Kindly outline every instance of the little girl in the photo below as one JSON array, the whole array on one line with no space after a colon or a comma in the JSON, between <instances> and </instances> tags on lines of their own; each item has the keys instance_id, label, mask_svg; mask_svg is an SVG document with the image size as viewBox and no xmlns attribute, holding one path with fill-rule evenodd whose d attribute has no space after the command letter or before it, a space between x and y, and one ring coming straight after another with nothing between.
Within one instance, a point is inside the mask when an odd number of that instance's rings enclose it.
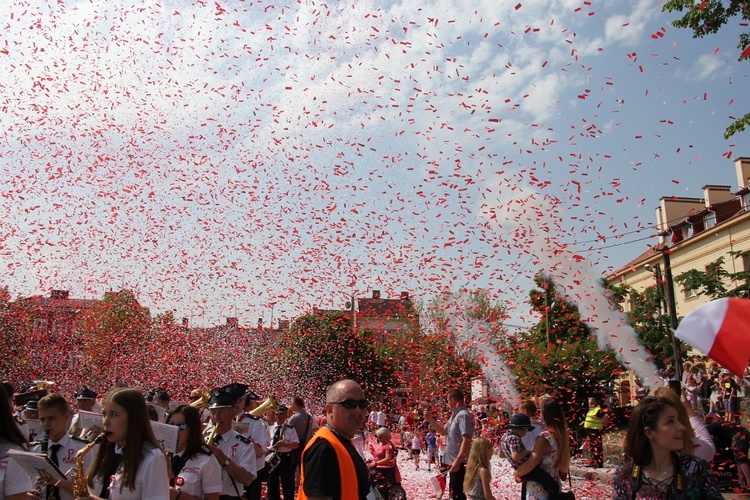
<instances>
[{"instance_id":1,"label":"little girl","mask_svg":"<svg viewBox=\"0 0 750 500\"><path fill-rule=\"evenodd\" d=\"M464 484L464 490L468 499L489 500L495 500L490 488L491 476L491 458L493 454L493 450L492 441L484 437L474 438L467 462Z\"/></svg>"},{"instance_id":2,"label":"little girl","mask_svg":"<svg viewBox=\"0 0 750 500\"><path fill-rule=\"evenodd\" d=\"M411 456L414 461L416 469L420 469L419 468L420 455L422 451L422 447L423 443L419 433L415 431L411 444Z\"/></svg>"}]
</instances>

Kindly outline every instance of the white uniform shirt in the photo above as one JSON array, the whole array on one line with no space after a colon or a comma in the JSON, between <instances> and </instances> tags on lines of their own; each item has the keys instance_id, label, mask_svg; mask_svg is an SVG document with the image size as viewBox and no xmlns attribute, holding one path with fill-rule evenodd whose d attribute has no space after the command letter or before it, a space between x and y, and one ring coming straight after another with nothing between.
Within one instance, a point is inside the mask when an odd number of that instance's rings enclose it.
<instances>
[{"instance_id":1,"label":"white uniform shirt","mask_svg":"<svg viewBox=\"0 0 750 500\"><path fill-rule=\"evenodd\" d=\"M283 425L283 429L279 441L283 440L289 443L299 443L299 438L298 438L296 430L291 426L285 422ZM279 425L275 423L269 430L269 435L272 441L274 435ZM280 453L287 453L292 451L290 447L284 446L277 449Z\"/></svg>"},{"instance_id":2,"label":"white uniform shirt","mask_svg":"<svg viewBox=\"0 0 750 500\"><path fill-rule=\"evenodd\" d=\"M257 460L253 443L248 439L230 428L230 430L220 436L222 438L218 444L221 450L235 463L257 478ZM222 495L237 496L242 496L245 487L240 483L232 479L226 469L222 467Z\"/></svg>"},{"instance_id":3,"label":"white uniform shirt","mask_svg":"<svg viewBox=\"0 0 750 500\"><path fill-rule=\"evenodd\" d=\"M217 493L221 493L222 489L222 472L221 467L213 455L202 453L197 453L187 461L180 472L175 478L174 483L176 488L185 493L202 499L204 494Z\"/></svg>"},{"instance_id":4,"label":"white uniform shirt","mask_svg":"<svg viewBox=\"0 0 750 500\"><path fill-rule=\"evenodd\" d=\"M169 499L169 479L167 469L167 458L161 450L149 444L144 444L143 456L136 475L135 490L132 491L122 483L122 464L118 469L115 475L109 479L110 500L162 500ZM97 477L90 491L92 495L98 496L102 488L102 484ZM118 445L114 451L121 453L122 449Z\"/></svg>"},{"instance_id":5,"label":"white uniform shirt","mask_svg":"<svg viewBox=\"0 0 750 500\"><path fill-rule=\"evenodd\" d=\"M31 491L34 487L32 480L15 460L11 460L8 455L8 450L11 449L24 452L23 448L17 445L5 442L0 445L0 500L4 500L8 496Z\"/></svg>"},{"instance_id":6,"label":"white uniform shirt","mask_svg":"<svg viewBox=\"0 0 750 500\"><path fill-rule=\"evenodd\" d=\"M265 456L270 444L270 439L268 433L268 429L267 422L263 419L246 414L245 413L239 421L249 423L249 427L248 434L245 436L252 442L259 445L261 449L260 455L256 457L256 471L262 469L265 464Z\"/></svg>"},{"instance_id":7,"label":"white uniform shirt","mask_svg":"<svg viewBox=\"0 0 750 500\"><path fill-rule=\"evenodd\" d=\"M75 466L75 456L78 451L88 444L87 442L73 437L66 433L57 443L51 440L48 443L47 456L51 458L53 445L58 444L62 447L57 451L58 464L58 468L67 475L70 481L72 472L67 472ZM88 470L92 463L96 454L97 445L84 457L84 470ZM73 494L63 489L59 490L61 500L73 500ZM37 453L41 453L41 443L32 447L30 451Z\"/></svg>"}]
</instances>

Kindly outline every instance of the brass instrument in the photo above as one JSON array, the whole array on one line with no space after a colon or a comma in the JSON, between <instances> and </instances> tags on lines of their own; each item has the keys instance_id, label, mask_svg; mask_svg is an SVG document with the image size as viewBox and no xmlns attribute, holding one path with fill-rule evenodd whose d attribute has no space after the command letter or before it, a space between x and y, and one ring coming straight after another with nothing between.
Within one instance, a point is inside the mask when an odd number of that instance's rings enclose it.
<instances>
[{"instance_id":1,"label":"brass instrument","mask_svg":"<svg viewBox=\"0 0 750 500\"><path fill-rule=\"evenodd\" d=\"M247 413L253 416L259 417L269 412L278 410L278 404L273 396L269 396L263 403L253 410Z\"/></svg>"},{"instance_id":2,"label":"brass instrument","mask_svg":"<svg viewBox=\"0 0 750 500\"><path fill-rule=\"evenodd\" d=\"M90 452L92 448L101 442L107 434L103 432L93 440L76 453L75 458L73 485L73 497L76 499L89 497L89 492L87 483L86 474L84 470L83 461L85 455Z\"/></svg>"},{"instance_id":3,"label":"brass instrument","mask_svg":"<svg viewBox=\"0 0 750 500\"><path fill-rule=\"evenodd\" d=\"M218 427L217 425L214 425L208 438L206 441L206 445L210 445L214 444L214 440L216 436Z\"/></svg>"},{"instance_id":4,"label":"brass instrument","mask_svg":"<svg viewBox=\"0 0 750 500\"><path fill-rule=\"evenodd\" d=\"M203 391L202 396L197 400L190 403L189 406L198 409L202 409L208 407L210 398L211 398L211 393L207 391Z\"/></svg>"}]
</instances>

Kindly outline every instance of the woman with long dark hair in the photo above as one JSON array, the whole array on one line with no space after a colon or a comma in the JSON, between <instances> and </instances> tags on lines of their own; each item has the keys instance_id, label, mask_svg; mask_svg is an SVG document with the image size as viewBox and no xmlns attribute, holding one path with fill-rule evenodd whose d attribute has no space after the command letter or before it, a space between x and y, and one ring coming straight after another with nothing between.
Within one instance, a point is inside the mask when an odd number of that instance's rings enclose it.
<instances>
[{"instance_id":1,"label":"woman with long dark hair","mask_svg":"<svg viewBox=\"0 0 750 500\"><path fill-rule=\"evenodd\" d=\"M169 482L166 457L159 447L152 430L147 412L145 400L140 391L132 388L120 388L111 389L102 402L103 428L106 438L99 446L93 463L87 472L87 481L91 497L96 498L124 500L164 500L169 498Z\"/></svg>"},{"instance_id":2,"label":"woman with long dark hair","mask_svg":"<svg viewBox=\"0 0 750 500\"><path fill-rule=\"evenodd\" d=\"M4 388L0 388L0 500L19 500L26 499L27 493L34 488L30 478L8 455L8 450L29 451L26 439L19 428L13 415L9 400L12 395L8 395Z\"/></svg>"},{"instance_id":3,"label":"woman with long dark hair","mask_svg":"<svg viewBox=\"0 0 750 500\"><path fill-rule=\"evenodd\" d=\"M719 490L717 479L706 461L693 455L683 454L686 427L679 419L677 403L668 398L648 396L636 406L631 415L625 442L626 463L617 470L613 482L613 500L631 500L636 499L663 500L675 498L710 500L718 500L723 498Z\"/></svg>"},{"instance_id":4,"label":"woman with long dark hair","mask_svg":"<svg viewBox=\"0 0 750 500\"><path fill-rule=\"evenodd\" d=\"M187 405L179 405L167 415L167 424L180 426L177 448L178 452L171 457L174 479L170 481L170 498L174 500L178 497L182 500L192 500L196 499L217 500L222 489L221 468L218 462L205 443L202 436L202 427L199 410Z\"/></svg>"},{"instance_id":5,"label":"woman with long dark hair","mask_svg":"<svg viewBox=\"0 0 750 500\"><path fill-rule=\"evenodd\" d=\"M541 403L541 419L548 429L537 436L531 456L515 472L515 476L521 477L529 473L538 465L560 484L560 477L568 477L570 462L570 449L568 428L564 412L555 399L547 398ZM527 499L546 500L549 496L548 492L538 483L531 481L527 483Z\"/></svg>"}]
</instances>

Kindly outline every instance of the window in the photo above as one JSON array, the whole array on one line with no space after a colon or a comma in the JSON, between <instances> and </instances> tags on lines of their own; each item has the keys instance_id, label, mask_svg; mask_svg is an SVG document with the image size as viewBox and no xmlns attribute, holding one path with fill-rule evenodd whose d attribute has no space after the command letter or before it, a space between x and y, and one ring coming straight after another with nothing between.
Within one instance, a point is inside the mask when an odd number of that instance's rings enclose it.
<instances>
[{"instance_id":1,"label":"window","mask_svg":"<svg viewBox=\"0 0 750 500\"><path fill-rule=\"evenodd\" d=\"M694 233L692 224L689 224L685 226L684 231L685 237L686 239L692 237Z\"/></svg>"},{"instance_id":2,"label":"window","mask_svg":"<svg viewBox=\"0 0 750 500\"><path fill-rule=\"evenodd\" d=\"M743 202L743 206L745 211L750 211L750 192L745 194L744 194L742 198Z\"/></svg>"},{"instance_id":3,"label":"window","mask_svg":"<svg viewBox=\"0 0 750 500\"><path fill-rule=\"evenodd\" d=\"M684 291L685 299L688 299L693 298L697 296L697 290L693 289L687 289Z\"/></svg>"},{"instance_id":4,"label":"window","mask_svg":"<svg viewBox=\"0 0 750 500\"><path fill-rule=\"evenodd\" d=\"M746 253L742 255L742 262L744 271L750 271L750 253Z\"/></svg>"},{"instance_id":5,"label":"window","mask_svg":"<svg viewBox=\"0 0 750 500\"><path fill-rule=\"evenodd\" d=\"M716 213L714 212L709 212L708 214L704 216L704 227L707 229L714 227L716 224Z\"/></svg>"}]
</instances>

